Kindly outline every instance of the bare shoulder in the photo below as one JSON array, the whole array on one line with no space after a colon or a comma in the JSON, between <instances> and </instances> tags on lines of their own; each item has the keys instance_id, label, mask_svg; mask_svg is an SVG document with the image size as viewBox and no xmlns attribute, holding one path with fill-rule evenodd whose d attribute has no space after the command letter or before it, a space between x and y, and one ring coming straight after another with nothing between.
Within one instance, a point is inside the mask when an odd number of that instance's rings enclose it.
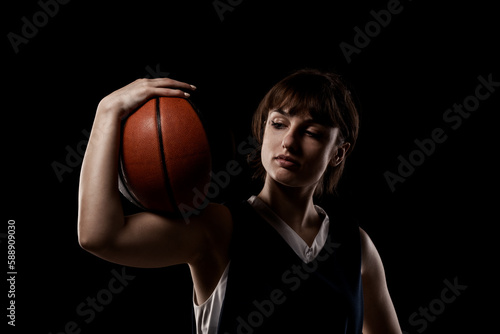
<instances>
[{"instance_id":1,"label":"bare shoulder","mask_svg":"<svg viewBox=\"0 0 500 334\"><path fill-rule=\"evenodd\" d=\"M191 235L198 235L196 251L197 255L187 263L192 263L197 261L201 258L205 259L208 257L224 257L227 252L232 233L233 222L230 210L224 205L215 203L211 203L197 215L192 217L188 223L182 222L186 230L192 230Z\"/></svg>"},{"instance_id":2,"label":"bare shoulder","mask_svg":"<svg viewBox=\"0 0 500 334\"><path fill-rule=\"evenodd\" d=\"M363 285L364 307L364 314L363 333L372 334L400 334L401 330L399 326L398 319L387 286L384 268L381 258L373 242L366 232L360 228L360 235L362 251L362 261L361 272Z\"/></svg>"},{"instance_id":3,"label":"bare shoulder","mask_svg":"<svg viewBox=\"0 0 500 334\"><path fill-rule=\"evenodd\" d=\"M229 243L232 232L233 224L231 212L225 205L214 203L210 203L200 216L195 223L200 225L201 229L204 230L207 241L207 245L211 246Z\"/></svg>"},{"instance_id":4,"label":"bare shoulder","mask_svg":"<svg viewBox=\"0 0 500 334\"><path fill-rule=\"evenodd\" d=\"M201 265L204 266L208 263L224 263L228 261L229 255L229 246L233 229L233 222L230 210L225 206L221 204L211 203L204 209L200 215L195 218L187 225L192 225L200 236L198 240L199 245L196 250L196 256L187 261L191 265L198 267Z\"/></svg>"},{"instance_id":5,"label":"bare shoulder","mask_svg":"<svg viewBox=\"0 0 500 334\"><path fill-rule=\"evenodd\" d=\"M230 211L228 207L224 205L215 203L210 203L205 210L205 215L207 215L213 220L217 220L222 221L227 224L231 224L231 215Z\"/></svg>"},{"instance_id":6,"label":"bare shoulder","mask_svg":"<svg viewBox=\"0 0 500 334\"><path fill-rule=\"evenodd\" d=\"M365 270L374 270L378 269L379 270L384 268L379 268L382 264L380 257L374 243L367 233L361 227L359 228L360 234L361 247L362 257L362 274L367 272Z\"/></svg>"}]
</instances>

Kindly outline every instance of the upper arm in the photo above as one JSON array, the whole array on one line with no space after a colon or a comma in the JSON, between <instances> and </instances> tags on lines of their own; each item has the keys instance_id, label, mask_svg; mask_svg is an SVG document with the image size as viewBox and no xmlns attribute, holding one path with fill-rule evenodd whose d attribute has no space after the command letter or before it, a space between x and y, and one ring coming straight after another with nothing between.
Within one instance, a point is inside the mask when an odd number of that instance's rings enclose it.
<instances>
[{"instance_id":1,"label":"upper arm","mask_svg":"<svg viewBox=\"0 0 500 334\"><path fill-rule=\"evenodd\" d=\"M106 260L119 264L136 267L162 267L195 261L197 257L209 251L217 251L214 247L219 246L223 251L223 244L228 243L231 230L231 219L229 211L226 207L216 204L211 204L197 216L193 216L188 224L181 218L175 219L147 212L125 217L125 222L115 235L109 239L105 246L94 249L86 249L90 252Z\"/></svg>"},{"instance_id":2,"label":"upper arm","mask_svg":"<svg viewBox=\"0 0 500 334\"><path fill-rule=\"evenodd\" d=\"M364 304L364 311L363 334L376 334L401 333L396 313L390 297L386 282L385 274L382 261L376 248L372 241L365 231L360 228L360 233L362 249L362 276Z\"/></svg>"}]
</instances>

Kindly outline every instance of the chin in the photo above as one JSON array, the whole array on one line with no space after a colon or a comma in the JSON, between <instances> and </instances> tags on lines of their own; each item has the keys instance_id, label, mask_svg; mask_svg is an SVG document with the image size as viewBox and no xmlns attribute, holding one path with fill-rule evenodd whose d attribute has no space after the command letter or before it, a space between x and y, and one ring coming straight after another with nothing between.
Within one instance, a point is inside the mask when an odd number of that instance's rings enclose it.
<instances>
[{"instance_id":1,"label":"chin","mask_svg":"<svg viewBox=\"0 0 500 334\"><path fill-rule=\"evenodd\" d=\"M283 186L292 188L305 187L317 184L316 183L308 180L302 180L298 174L294 172L284 169L285 170L273 171L275 173L267 174L274 182L278 183Z\"/></svg>"}]
</instances>

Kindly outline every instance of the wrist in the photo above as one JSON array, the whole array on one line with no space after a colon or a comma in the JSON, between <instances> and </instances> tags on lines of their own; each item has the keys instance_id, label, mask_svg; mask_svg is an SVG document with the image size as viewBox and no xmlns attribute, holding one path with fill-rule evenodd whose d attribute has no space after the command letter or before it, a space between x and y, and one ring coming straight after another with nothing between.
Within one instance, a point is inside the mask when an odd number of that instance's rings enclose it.
<instances>
[{"instance_id":1,"label":"wrist","mask_svg":"<svg viewBox=\"0 0 500 334\"><path fill-rule=\"evenodd\" d=\"M121 103L111 101L107 96L99 102L96 113L96 117L103 118L110 120L116 119L115 120L119 121L123 118L125 113L122 108Z\"/></svg>"},{"instance_id":2,"label":"wrist","mask_svg":"<svg viewBox=\"0 0 500 334\"><path fill-rule=\"evenodd\" d=\"M95 115L91 138L95 141L100 141L104 138L108 138L109 136L114 137L119 134L121 125L121 118L115 109L111 108L107 105L103 104L99 104Z\"/></svg>"}]
</instances>

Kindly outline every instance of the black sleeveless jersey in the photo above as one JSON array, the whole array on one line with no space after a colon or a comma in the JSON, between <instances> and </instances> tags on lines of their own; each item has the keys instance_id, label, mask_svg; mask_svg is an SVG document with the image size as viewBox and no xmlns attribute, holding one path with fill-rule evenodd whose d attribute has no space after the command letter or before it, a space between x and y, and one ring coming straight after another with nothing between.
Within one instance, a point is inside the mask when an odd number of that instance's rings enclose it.
<instances>
[{"instance_id":1,"label":"black sleeveless jersey","mask_svg":"<svg viewBox=\"0 0 500 334\"><path fill-rule=\"evenodd\" d=\"M228 205L232 215L234 226L230 249L230 263L226 291L219 320L218 334L308 333L357 334L362 333L363 313L363 301L361 277L361 251L359 229L358 225L352 221L329 214L330 222L327 241L315 259L307 264L302 261L273 227L260 216L249 203L245 201L234 205Z\"/></svg>"}]
</instances>

